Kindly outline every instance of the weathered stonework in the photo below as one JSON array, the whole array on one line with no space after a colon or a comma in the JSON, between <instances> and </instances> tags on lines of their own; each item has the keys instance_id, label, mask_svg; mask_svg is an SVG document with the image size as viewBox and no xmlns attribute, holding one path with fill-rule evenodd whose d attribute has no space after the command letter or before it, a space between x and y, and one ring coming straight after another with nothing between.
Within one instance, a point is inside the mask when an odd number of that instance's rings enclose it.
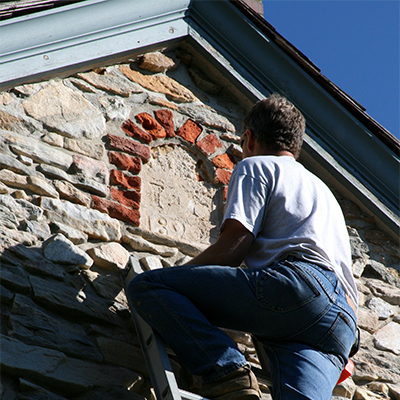
<instances>
[{"instance_id":1,"label":"weathered stonework","mask_svg":"<svg viewBox=\"0 0 400 400\"><path fill-rule=\"evenodd\" d=\"M132 252L138 256L144 269L166 268L189 260L216 239L231 174L241 155L238 128L243 114L237 101L197 69L192 55L180 50L175 54L152 53L144 56L131 68L128 64L109 66L62 79L20 86L0 95L0 169L1 365L2 374L0 390L2 399L138 399L151 398L149 377L132 323L120 281L120 273ZM399 246L376 227L372 216L364 214L355 204L336 193L345 215L351 240L354 275L360 292L359 326L361 330L361 350L354 358L356 369L353 376L335 389L333 399L400 399L400 285ZM250 362L257 363L255 352L248 334L230 332ZM181 374L179 365L174 363L180 383L188 386L187 374ZM263 386L263 400L272 399L267 388Z\"/></svg>"}]
</instances>

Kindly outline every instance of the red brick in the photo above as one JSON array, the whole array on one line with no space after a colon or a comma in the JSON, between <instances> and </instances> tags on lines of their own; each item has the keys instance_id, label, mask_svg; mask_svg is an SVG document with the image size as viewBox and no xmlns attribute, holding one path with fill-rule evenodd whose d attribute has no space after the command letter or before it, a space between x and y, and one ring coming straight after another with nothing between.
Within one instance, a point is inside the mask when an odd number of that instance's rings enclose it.
<instances>
[{"instance_id":1,"label":"red brick","mask_svg":"<svg viewBox=\"0 0 400 400\"><path fill-rule=\"evenodd\" d=\"M128 155L124 153L114 152L109 152L108 154L109 158L109 162L114 165L123 170L130 171L128 172L135 173L139 173L141 170L141 161L139 157L136 157Z\"/></svg>"},{"instance_id":2,"label":"red brick","mask_svg":"<svg viewBox=\"0 0 400 400\"><path fill-rule=\"evenodd\" d=\"M119 170L112 170L110 174L110 180L112 185L120 185L124 187L126 189L133 189L140 192L141 188L141 178L138 176L130 176Z\"/></svg>"},{"instance_id":3,"label":"red brick","mask_svg":"<svg viewBox=\"0 0 400 400\"><path fill-rule=\"evenodd\" d=\"M177 133L180 136L184 139L192 144L194 144L199 135L201 134L202 130L201 126L192 120L188 119L185 123L179 130Z\"/></svg>"},{"instance_id":4,"label":"red brick","mask_svg":"<svg viewBox=\"0 0 400 400\"><path fill-rule=\"evenodd\" d=\"M217 169L215 172L214 184L222 183L223 184L227 185L229 182L232 172L219 168L217 168Z\"/></svg>"},{"instance_id":5,"label":"red brick","mask_svg":"<svg viewBox=\"0 0 400 400\"><path fill-rule=\"evenodd\" d=\"M154 113L156 118L166 131L167 137L173 137L176 135L175 132L173 118L173 114L170 110L164 109L162 110L158 110Z\"/></svg>"},{"instance_id":6,"label":"red brick","mask_svg":"<svg viewBox=\"0 0 400 400\"><path fill-rule=\"evenodd\" d=\"M224 153L213 158L212 162L216 167L226 169L231 170L233 169L235 165L228 153Z\"/></svg>"},{"instance_id":7,"label":"red brick","mask_svg":"<svg viewBox=\"0 0 400 400\"><path fill-rule=\"evenodd\" d=\"M224 186L223 189L223 201L226 202L227 198L228 191L228 187L226 186Z\"/></svg>"},{"instance_id":8,"label":"red brick","mask_svg":"<svg viewBox=\"0 0 400 400\"><path fill-rule=\"evenodd\" d=\"M137 138L147 144L149 144L152 140L152 136L139 127L132 121L130 119L126 120L121 127L121 128L127 135L132 137Z\"/></svg>"},{"instance_id":9,"label":"red brick","mask_svg":"<svg viewBox=\"0 0 400 400\"><path fill-rule=\"evenodd\" d=\"M120 204L92 195L93 204L93 208L105 213L107 213L110 217L118 219L127 222L131 223L135 226L140 226L140 211L137 209L131 209L124 206Z\"/></svg>"},{"instance_id":10,"label":"red brick","mask_svg":"<svg viewBox=\"0 0 400 400\"><path fill-rule=\"evenodd\" d=\"M112 199L126 206L135 209L139 209L140 205L141 194L135 191L121 191L111 187L111 191L110 189Z\"/></svg>"},{"instance_id":11,"label":"red brick","mask_svg":"<svg viewBox=\"0 0 400 400\"><path fill-rule=\"evenodd\" d=\"M143 161L147 162L151 156L149 147L141 144L129 139L114 135L110 134L107 135L109 142L111 148L132 154L140 157Z\"/></svg>"},{"instance_id":12,"label":"red brick","mask_svg":"<svg viewBox=\"0 0 400 400\"><path fill-rule=\"evenodd\" d=\"M136 117L142 125L142 126L154 139L165 138L166 136L166 132L162 126L152 117L147 113L144 112L137 115L136 116Z\"/></svg>"},{"instance_id":13,"label":"red brick","mask_svg":"<svg viewBox=\"0 0 400 400\"><path fill-rule=\"evenodd\" d=\"M211 134L210 134L203 139L196 143L196 145L204 154L209 155L213 154L218 148L222 147L222 143L215 135Z\"/></svg>"}]
</instances>

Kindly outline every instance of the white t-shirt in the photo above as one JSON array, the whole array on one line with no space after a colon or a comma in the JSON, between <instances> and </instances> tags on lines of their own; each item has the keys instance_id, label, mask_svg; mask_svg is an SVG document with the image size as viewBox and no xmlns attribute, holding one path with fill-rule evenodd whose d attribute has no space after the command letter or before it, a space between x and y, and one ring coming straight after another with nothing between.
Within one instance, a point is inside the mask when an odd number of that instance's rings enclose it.
<instances>
[{"instance_id":1,"label":"white t-shirt","mask_svg":"<svg viewBox=\"0 0 400 400\"><path fill-rule=\"evenodd\" d=\"M290 255L334 271L349 296L357 305L357 291L351 268L351 252L349 239L343 215L340 207L332 193L322 181L289 156L254 156L242 160L235 168L230 179L223 223L227 219L236 219L255 236L245 262L249 268L259 269L286 258Z\"/></svg>"}]
</instances>

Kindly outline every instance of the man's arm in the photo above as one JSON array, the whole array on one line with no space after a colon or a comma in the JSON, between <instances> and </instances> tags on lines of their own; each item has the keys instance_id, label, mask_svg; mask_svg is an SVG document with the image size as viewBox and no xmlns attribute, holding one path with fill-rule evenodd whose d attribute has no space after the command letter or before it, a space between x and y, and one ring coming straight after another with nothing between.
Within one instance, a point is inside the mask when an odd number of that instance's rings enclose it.
<instances>
[{"instance_id":1,"label":"man's arm","mask_svg":"<svg viewBox=\"0 0 400 400\"><path fill-rule=\"evenodd\" d=\"M211 245L205 250L185 265L214 265L235 266L239 266L248 252L252 243L254 238L253 234L238 221L233 219L227 219L225 223L222 231L216 242Z\"/></svg>"}]
</instances>

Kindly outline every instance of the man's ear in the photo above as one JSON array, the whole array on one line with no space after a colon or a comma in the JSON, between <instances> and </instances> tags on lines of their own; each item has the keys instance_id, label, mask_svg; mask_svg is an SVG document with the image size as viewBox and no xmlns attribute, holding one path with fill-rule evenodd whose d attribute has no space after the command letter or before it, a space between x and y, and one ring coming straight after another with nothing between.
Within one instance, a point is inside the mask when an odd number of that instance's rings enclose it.
<instances>
[{"instance_id":1,"label":"man's ear","mask_svg":"<svg viewBox=\"0 0 400 400\"><path fill-rule=\"evenodd\" d=\"M246 144L248 154L252 155L254 152L256 144L256 140L254 135L252 131L249 128L247 131L247 139L245 143L245 146Z\"/></svg>"}]
</instances>

